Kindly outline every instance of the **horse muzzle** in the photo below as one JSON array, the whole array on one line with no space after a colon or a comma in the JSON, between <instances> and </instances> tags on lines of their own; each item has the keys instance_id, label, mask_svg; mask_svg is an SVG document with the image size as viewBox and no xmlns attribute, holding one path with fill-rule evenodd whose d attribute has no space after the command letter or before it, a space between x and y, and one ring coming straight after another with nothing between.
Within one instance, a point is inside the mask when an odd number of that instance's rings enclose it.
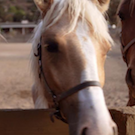
<instances>
[{"instance_id":1,"label":"horse muzzle","mask_svg":"<svg viewBox=\"0 0 135 135\"><path fill-rule=\"evenodd\" d=\"M103 95L103 91L101 88L97 87L92 87L94 88L88 88L83 91L81 91L75 96L80 97L77 102L70 102L73 104L65 108L68 111L67 116L68 123L69 125L70 135L117 135L117 127L115 123L113 121L111 117L104 101ZM68 102L69 102L75 98L76 97L72 97ZM64 106L67 105L66 103ZM66 102L65 100L64 102Z\"/></svg>"}]
</instances>

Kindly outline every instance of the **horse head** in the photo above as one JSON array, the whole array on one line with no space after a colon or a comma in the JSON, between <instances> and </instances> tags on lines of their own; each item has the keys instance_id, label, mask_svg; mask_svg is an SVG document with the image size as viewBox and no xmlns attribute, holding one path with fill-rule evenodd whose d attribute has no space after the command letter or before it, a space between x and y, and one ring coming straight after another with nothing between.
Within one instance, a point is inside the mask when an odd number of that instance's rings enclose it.
<instances>
[{"instance_id":1,"label":"horse head","mask_svg":"<svg viewBox=\"0 0 135 135\"><path fill-rule=\"evenodd\" d=\"M63 117L59 116L65 119L69 125L70 135L116 135L116 126L112 120L109 113L105 103L103 92L102 88L104 84L104 64L107 52L108 52L111 46L110 43L112 40L108 32L106 23L101 10L100 9L105 6L109 2L101 1L98 2L93 0L53 0L39 1L35 1L38 7L42 13L43 17L35 32L35 36L33 42L32 67L33 72L35 80L33 88L33 96L35 104L35 107L40 108L44 107L47 108L58 107L60 112ZM33 55L35 53L37 57Z\"/></svg>"},{"instance_id":2,"label":"horse head","mask_svg":"<svg viewBox=\"0 0 135 135\"><path fill-rule=\"evenodd\" d=\"M135 22L135 0L123 0L121 4L120 5L118 12L119 17L121 21L122 26L121 37L121 49L124 61L126 62L128 68L126 77L126 81L129 88L129 100L128 105L132 106L135 105L135 53L134 55L135 49L135 30L134 26Z\"/></svg>"}]
</instances>

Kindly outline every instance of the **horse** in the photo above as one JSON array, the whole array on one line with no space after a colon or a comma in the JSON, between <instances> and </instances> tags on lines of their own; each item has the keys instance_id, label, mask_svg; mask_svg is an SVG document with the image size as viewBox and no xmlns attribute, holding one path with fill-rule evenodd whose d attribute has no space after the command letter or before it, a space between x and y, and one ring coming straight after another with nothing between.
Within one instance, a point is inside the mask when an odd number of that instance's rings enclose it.
<instances>
[{"instance_id":1,"label":"horse","mask_svg":"<svg viewBox=\"0 0 135 135\"><path fill-rule=\"evenodd\" d=\"M134 106L135 104L135 54L134 56L135 48L135 30L134 26L135 22L135 0L123 0L120 4L119 8L118 9L118 15L120 19L122 24L121 39L121 51L123 56L123 60L126 62L127 66L128 70L127 68L126 81L127 85L129 89L129 100L127 104L127 106Z\"/></svg>"},{"instance_id":2,"label":"horse","mask_svg":"<svg viewBox=\"0 0 135 135\"><path fill-rule=\"evenodd\" d=\"M104 14L107 9L109 4L109 0L35 0L34 2L40 11L42 17L41 21L35 30L35 34L33 40L31 61L32 63L33 79L34 81L32 89L32 93L35 106L35 108L55 108L55 112L52 114L51 118L53 121L53 116L69 124L69 135L117 135L117 126L113 121L107 108L104 97L102 88L104 84L104 64L106 57L107 52L110 50L111 46L112 40L108 32L108 29Z\"/></svg>"}]
</instances>

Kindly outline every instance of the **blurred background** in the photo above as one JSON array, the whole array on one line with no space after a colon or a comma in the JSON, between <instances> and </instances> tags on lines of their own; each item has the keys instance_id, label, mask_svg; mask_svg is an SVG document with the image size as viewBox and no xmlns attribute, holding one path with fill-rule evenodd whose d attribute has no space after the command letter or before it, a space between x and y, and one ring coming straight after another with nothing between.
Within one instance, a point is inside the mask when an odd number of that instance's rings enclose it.
<instances>
[{"instance_id":1,"label":"blurred background","mask_svg":"<svg viewBox=\"0 0 135 135\"><path fill-rule=\"evenodd\" d=\"M32 108L34 107L32 99L31 94L32 79L30 71L30 55L31 45L30 40L34 29L40 20L41 19L40 14L35 5L33 0L0 0L0 33L6 38L6 42L0 37L0 108L9 108L7 109L16 108ZM120 0L111 0L110 4L110 8L105 16L108 22L109 31L111 35L115 42L115 46L112 46L112 50L108 53L107 59L105 64L106 80L104 88L105 97L108 107L119 106L125 106L127 102L128 98L128 90L125 82L126 66L122 59L120 49L119 37L120 29L120 23L117 17L117 10Z\"/></svg>"}]
</instances>

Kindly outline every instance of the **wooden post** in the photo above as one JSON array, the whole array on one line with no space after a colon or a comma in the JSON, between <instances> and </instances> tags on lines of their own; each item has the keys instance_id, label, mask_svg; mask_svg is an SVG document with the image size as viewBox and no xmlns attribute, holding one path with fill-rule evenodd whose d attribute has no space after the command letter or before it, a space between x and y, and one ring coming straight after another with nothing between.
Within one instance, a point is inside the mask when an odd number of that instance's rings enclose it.
<instances>
[{"instance_id":1,"label":"wooden post","mask_svg":"<svg viewBox=\"0 0 135 135\"><path fill-rule=\"evenodd\" d=\"M135 108L131 107L124 107L122 108L118 108L110 109L110 112L115 123L117 124L119 133L118 135L135 135Z\"/></svg>"},{"instance_id":2,"label":"wooden post","mask_svg":"<svg viewBox=\"0 0 135 135\"><path fill-rule=\"evenodd\" d=\"M9 31L11 34L13 30L13 28L10 28Z\"/></svg>"},{"instance_id":3,"label":"wooden post","mask_svg":"<svg viewBox=\"0 0 135 135\"><path fill-rule=\"evenodd\" d=\"M25 28L23 26L22 31L22 35L25 35L26 31L25 33Z\"/></svg>"}]
</instances>

